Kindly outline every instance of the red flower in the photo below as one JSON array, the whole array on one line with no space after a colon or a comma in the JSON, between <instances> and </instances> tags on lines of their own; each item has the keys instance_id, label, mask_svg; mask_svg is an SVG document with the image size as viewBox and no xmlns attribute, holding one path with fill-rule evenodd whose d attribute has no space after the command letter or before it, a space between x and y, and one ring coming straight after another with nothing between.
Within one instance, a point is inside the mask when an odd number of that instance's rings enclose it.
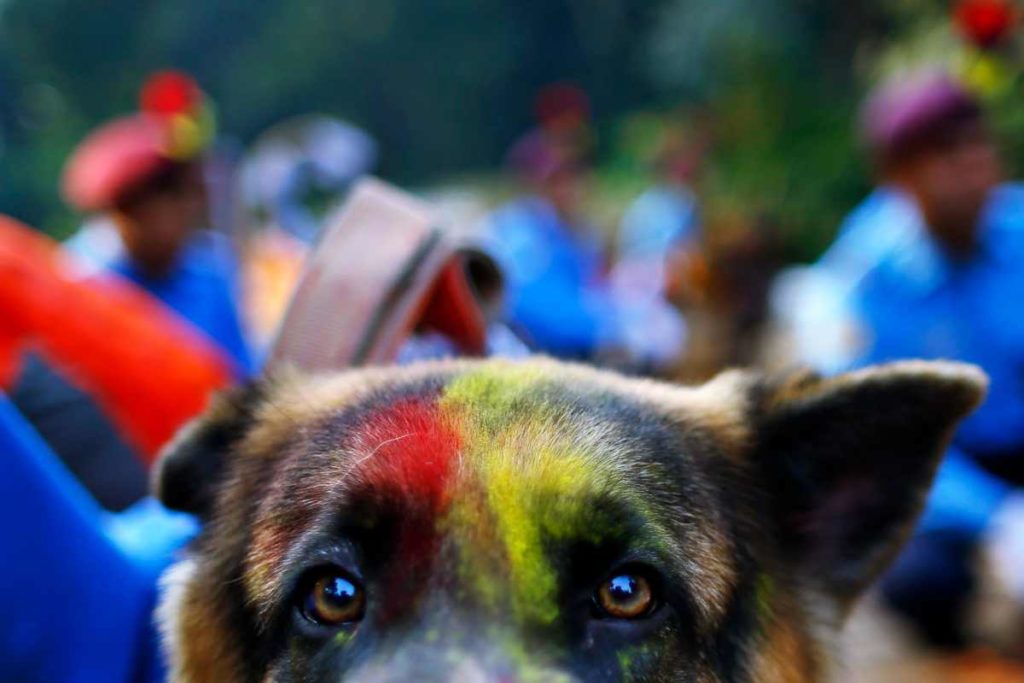
<instances>
[{"instance_id":1,"label":"red flower","mask_svg":"<svg viewBox=\"0 0 1024 683\"><path fill-rule=\"evenodd\" d=\"M1017 13L1011 0L962 0L955 9L954 20L959 30L965 38L983 49L994 47L1006 38L1015 22Z\"/></svg>"},{"instance_id":2,"label":"red flower","mask_svg":"<svg viewBox=\"0 0 1024 683\"><path fill-rule=\"evenodd\" d=\"M176 71L164 71L153 74L145 83L141 91L140 100L140 105L143 112L160 116L171 116L184 113L191 113L200 105L202 98L202 93L195 81L186 74Z\"/></svg>"}]
</instances>

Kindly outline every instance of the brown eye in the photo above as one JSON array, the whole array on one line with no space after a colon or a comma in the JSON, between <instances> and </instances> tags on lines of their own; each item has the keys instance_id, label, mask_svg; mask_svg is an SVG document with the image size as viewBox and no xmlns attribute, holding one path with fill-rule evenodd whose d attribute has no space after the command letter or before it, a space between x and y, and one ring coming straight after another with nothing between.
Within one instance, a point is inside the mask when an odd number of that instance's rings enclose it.
<instances>
[{"instance_id":1,"label":"brown eye","mask_svg":"<svg viewBox=\"0 0 1024 683\"><path fill-rule=\"evenodd\" d=\"M649 615L654 609L657 603L651 582L641 572L620 572L602 583L595 595L596 605L602 615L617 619L636 619Z\"/></svg>"},{"instance_id":2,"label":"brown eye","mask_svg":"<svg viewBox=\"0 0 1024 683\"><path fill-rule=\"evenodd\" d=\"M365 595L361 586L353 579L338 570L328 570L317 577L310 587L301 605L303 615L315 623L326 626L336 626L357 621L363 617L365 606Z\"/></svg>"}]
</instances>

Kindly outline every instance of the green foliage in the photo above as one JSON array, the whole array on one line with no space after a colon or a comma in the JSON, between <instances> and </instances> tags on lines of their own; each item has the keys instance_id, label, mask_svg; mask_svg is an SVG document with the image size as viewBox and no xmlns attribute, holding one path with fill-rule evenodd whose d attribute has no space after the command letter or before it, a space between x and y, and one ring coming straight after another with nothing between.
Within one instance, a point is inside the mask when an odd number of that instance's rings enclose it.
<instances>
[{"instance_id":1,"label":"green foliage","mask_svg":"<svg viewBox=\"0 0 1024 683\"><path fill-rule=\"evenodd\" d=\"M853 56L884 24L883 18L870 11L870 3L816 2L789 0L721 0L712 4L680 1L665 6L650 43L650 69L663 92L678 93L705 104L714 123L715 145L701 190L710 229L714 229L716 213L729 223L742 213L748 221L762 218L777 227L791 258L811 259L828 244L842 215L865 193L866 179L851 128L859 95Z\"/></svg>"}]
</instances>

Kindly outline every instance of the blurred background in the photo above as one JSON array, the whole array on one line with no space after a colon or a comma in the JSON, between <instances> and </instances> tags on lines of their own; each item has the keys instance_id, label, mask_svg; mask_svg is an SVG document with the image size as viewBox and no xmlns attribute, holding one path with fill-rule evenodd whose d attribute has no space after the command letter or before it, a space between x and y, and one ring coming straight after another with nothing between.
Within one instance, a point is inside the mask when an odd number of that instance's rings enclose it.
<instances>
[{"instance_id":1,"label":"blurred background","mask_svg":"<svg viewBox=\"0 0 1024 683\"><path fill-rule=\"evenodd\" d=\"M241 151L271 125L293 116L318 112L340 117L369 131L380 144L380 175L410 187L465 183L500 192L502 159L512 141L535 123L535 101L540 88L560 81L576 84L590 100L600 189L593 201L609 227L642 185L645 162L664 116L712 123L715 148L699 178L707 229L764 216L777 225L786 258L812 260L829 243L843 214L862 197L869 183L850 125L860 97L876 77L909 61L935 57L968 68L997 105L999 129L1010 143L1011 162L1022 148L1017 63L1011 58L982 59L952 24L947 0L839 1L770 0L545 2L372 0L311 0L298 6L269 0L86 3L73 0L5 0L0 6L0 199L6 212L56 236L68 236L78 222L56 193L60 171L71 149L98 123L135 108L139 86L151 72L173 66L192 74L214 100L223 143Z\"/></svg>"},{"instance_id":2,"label":"blurred background","mask_svg":"<svg viewBox=\"0 0 1024 683\"><path fill-rule=\"evenodd\" d=\"M1024 234L1024 190L1012 182L1024 162L1024 4L1011 0L224 0L0 0L0 211L18 222L0 225L0 296L10 330L0 326L0 383L11 403L1 434L32 433L19 443L45 490L96 531L96 547L124 554L145 612L156 575L195 526L146 498L146 472L160 445L205 403L210 390L260 370L309 252L359 179L372 174L408 190L440 211L460 245L472 245L471 286L499 271L506 278L506 299L443 329L413 320L398 360L463 352L517 355L533 350L672 380L701 380L730 365L780 368L802 362L825 372L906 356L955 357L979 363L994 376L994 409L971 425L952 462L982 464L949 472L941 497L955 510L923 531L942 539L911 558L922 566L957 565L923 597L895 584L872 599L851 630L856 680L1024 680L1018 665L1024 646L1024 334L1010 300L1024 292L1024 262L933 281L951 300L918 298L922 269L904 264L905 248L938 248L956 271L980 253L1015 254ZM427 311L474 309L453 288L423 292ZM19 645L26 672L45 650L45 639ZM991 563L959 582L980 546ZM117 275L117 283L82 284L99 270ZM916 563L899 576L913 586L924 585ZM935 633L920 624L953 619L957 628ZM934 612L934 596L955 596L956 602ZM166 372L148 372L158 351ZM26 531L24 553L39 552ZM12 511L27 494L13 491ZM132 118L119 133L107 126Z\"/></svg>"}]
</instances>

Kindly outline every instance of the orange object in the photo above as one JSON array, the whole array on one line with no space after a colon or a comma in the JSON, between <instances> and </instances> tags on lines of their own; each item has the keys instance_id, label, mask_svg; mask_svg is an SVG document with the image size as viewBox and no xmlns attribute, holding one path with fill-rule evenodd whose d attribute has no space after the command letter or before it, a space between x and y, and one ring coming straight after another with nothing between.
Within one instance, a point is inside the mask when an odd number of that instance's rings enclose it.
<instances>
[{"instance_id":1,"label":"orange object","mask_svg":"<svg viewBox=\"0 0 1024 683\"><path fill-rule=\"evenodd\" d=\"M36 351L74 383L91 395L148 462L184 422L204 410L210 392L228 383L232 376L230 362L214 345L156 299L114 274L86 275L68 258L58 244L16 221L0 216L0 388L9 388L17 376L19 357L26 348Z\"/></svg>"},{"instance_id":2,"label":"orange object","mask_svg":"<svg viewBox=\"0 0 1024 683\"><path fill-rule=\"evenodd\" d=\"M303 242L277 227L261 231L248 238L243 249L242 267L243 279L243 311L247 330L256 340L259 348L265 348L269 346L280 324L303 269L310 248Z\"/></svg>"}]
</instances>

